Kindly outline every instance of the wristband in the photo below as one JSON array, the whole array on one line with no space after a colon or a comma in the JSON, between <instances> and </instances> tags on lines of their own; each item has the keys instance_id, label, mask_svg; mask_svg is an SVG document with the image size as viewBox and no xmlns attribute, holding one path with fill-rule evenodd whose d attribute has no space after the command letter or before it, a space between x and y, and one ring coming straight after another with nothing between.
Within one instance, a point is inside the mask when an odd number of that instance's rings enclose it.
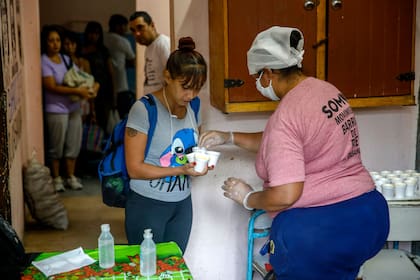
<instances>
[{"instance_id":1,"label":"wristband","mask_svg":"<svg viewBox=\"0 0 420 280\"><path fill-rule=\"evenodd\" d=\"M247 193L244 198L242 203L245 209L249 210L250 210L250 211L255 209L250 207L249 207L247 203L248 203L248 199L251 194L256 192L258 191L251 191Z\"/></svg>"}]
</instances>

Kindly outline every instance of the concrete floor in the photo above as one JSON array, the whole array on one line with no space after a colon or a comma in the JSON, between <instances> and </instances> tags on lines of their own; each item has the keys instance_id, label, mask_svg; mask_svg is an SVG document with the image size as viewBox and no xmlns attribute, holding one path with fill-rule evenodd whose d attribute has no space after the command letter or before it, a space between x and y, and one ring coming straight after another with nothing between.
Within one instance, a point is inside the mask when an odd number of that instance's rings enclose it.
<instances>
[{"instance_id":1,"label":"concrete floor","mask_svg":"<svg viewBox=\"0 0 420 280\"><path fill-rule=\"evenodd\" d=\"M36 222L30 215L29 211L26 211L25 234L23 240L24 245L27 253L35 252L62 251L74 249L80 246L86 249L92 249L97 248L97 239L100 233L100 225L104 223L109 223L116 244L123 244L127 243L124 226L124 209L108 207L102 201L99 182L97 178L91 177L84 177L81 182L84 186L83 190L77 191L68 189L59 195L67 211L69 222L69 226L67 230L59 230L45 227Z\"/></svg>"}]
</instances>

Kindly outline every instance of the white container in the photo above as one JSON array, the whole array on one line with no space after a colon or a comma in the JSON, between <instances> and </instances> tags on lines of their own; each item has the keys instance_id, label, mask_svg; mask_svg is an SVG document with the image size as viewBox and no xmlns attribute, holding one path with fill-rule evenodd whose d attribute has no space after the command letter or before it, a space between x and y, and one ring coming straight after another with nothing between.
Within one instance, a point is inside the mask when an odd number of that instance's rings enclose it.
<instances>
[{"instance_id":1,"label":"white container","mask_svg":"<svg viewBox=\"0 0 420 280\"><path fill-rule=\"evenodd\" d=\"M405 196L409 197L413 197L416 191L417 184L417 180L416 178L414 179L410 178L406 180L405 179L406 187Z\"/></svg>"},{"instance_id":2,"label":"white container","mask_svg":"<svg viewBox=\"0 0 420 280\"><path fill-rule=\"evenodd\" d=\"M195 153L195 161L196 165L194 166L194 170L197 172L203 172L207 165L209 160L209 156L207 154L201 153L197 152L199 153Z\"/></svg>"},{"instance_id":3,"label":"white container","mask_svg":"<svg viewBox=\"0 0 420 280\"><path fill-rule=\"evenodd\" d=\"M209 157L208 166L211 167L215 167L217 163L218 159L220 155L220 152L216 151L207 151L206 153Z\"/></svg>"},{"instance_id":4,"label":"white container","mask_svg":"<svg viewBox=\"0 0 420 280\"><path fill-rule=\"evenodd\" d=\"M406 191L406 187L407 185L403 182L398 182L394 184L395 190L395 198L400 199L404 198L405 196Z\"/></svg>"},{"instance_id":5,"label":"white container","mask_svg":"<svg viewBox=\"0 0 420 280\"><path fill-rule=\"evenodd\" d=\"M189 163L191 163L195 162L195 154L193 151L192 153L186 154L187 159Z\"/></svg>"},{"instance_id":6,"label":"white container","mask_svg":"<svg viewBox=\"0 0 420 280\"><path fill-rule=\"evenodd\" d=\"M394 189L395 191L394 185L389 183L386 183L381 185L382 189L382 193L385 198L386 199L390 199L394 198Z\"/></svg>"},{"instance_id":7,"label":"white container","mask_svg":"<svg viewBox=\"0 0 420 280\"><path fill-rule=\"evenodd\" d=\"M396 175L399 176L403 173L402 170L395 170L391 173Z\"/></svg>"},{"instance_id":8,"label":"white container","mask_svg":"<svg viewBox=\"0 0 420 280\"><path fill-rule=\"evenodd\" d=\"M99 262L99 264L100 268L109 268L114 266L115 262L114 241L112 234L110 232L110 228L109 224L102 224L101 227L101 233L98 239Z\"/></svg>"},{"instance_id":9,"label":"white container","mask_svg":"<svg viewBox=\"0 0 420 280\"><path fill-rule=\"evenodd\" d=\"M141 275L146 277L151 276L156 274L156 261L157 263L156 254L156 246L153 240L153 235L151 231L151 229L145 229L144 232L143 236L144 240L142 242L140 246L140 273Z\"/></svg>"},{"instance_id":10,"label":"white container","mask_svg":"<svg viewBox=\"0 0 420 280\"><path fill-rule=\"evenodd\" d=\"M386 176L392 173L390 172L392 171L384 170L382 171L380 171L380 173L382 176Z\"/></svg>"}]
</instances>

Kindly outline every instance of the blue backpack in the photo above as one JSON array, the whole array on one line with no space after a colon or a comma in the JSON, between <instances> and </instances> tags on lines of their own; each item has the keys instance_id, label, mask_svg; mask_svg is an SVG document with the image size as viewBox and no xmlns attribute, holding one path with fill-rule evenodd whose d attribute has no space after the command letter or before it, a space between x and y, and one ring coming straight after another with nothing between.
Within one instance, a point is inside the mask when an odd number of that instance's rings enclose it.
<instances>
[{"instance_id":1,"label":"blue backpack","mask_svg":"<svg viewBox=\"0 0 420 280\"><path fill-rule=\"evenodd\" d=\"M101 185L103 201L107 206L124 208L129 190L129 183L130 179L126 167L124 145L124 141L125 129L128 117L127 115L115 126L104 150L104 155L98 166L98 174ZM157 119L157 111L155 101L151 94L147 94L139 99L145 106L148 112L149 125L148 136L145 152L145 158L147 155L156 125ZM190 104L198 121L198 114L200 106L200 99L197 97L190 101Z\"/></svg>"}]
</instances>

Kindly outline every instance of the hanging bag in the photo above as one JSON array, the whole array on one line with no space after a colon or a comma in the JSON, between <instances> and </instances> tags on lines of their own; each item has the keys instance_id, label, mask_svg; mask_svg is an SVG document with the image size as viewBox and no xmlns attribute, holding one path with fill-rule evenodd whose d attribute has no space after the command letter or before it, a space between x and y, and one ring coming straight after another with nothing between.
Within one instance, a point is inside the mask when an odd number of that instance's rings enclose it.
<instances>
[{"instance_id":1,"label":"hanging bag","mask_svg":"<svg viewBox=\"0 0 420 280\"><path fill-rule=\"evenodd\" d=\"M62 59L67 69L67 71L64 76L63 80L63 84L70 87L84 87L93 88L95 81L93 75L83 71L74 65L72 59L68 63L65 58L65 56L61 54ZM70 99L74 102L82 100L81 99L81 97L76 95L70 95Z\"/></svg>"},{"instance_id":2,"label":"hanging bag","mask_svg":"<svg viewBox=\"0 0 420 280\"><path fill-rule=\"evenodd\" d=\"M81 149L85 151L98 153L102 153L104 144L105 142L105 134L102 128L92 119L87 121L83 124L83 129L82 144Z\"/></svg>"}]
</instances>

